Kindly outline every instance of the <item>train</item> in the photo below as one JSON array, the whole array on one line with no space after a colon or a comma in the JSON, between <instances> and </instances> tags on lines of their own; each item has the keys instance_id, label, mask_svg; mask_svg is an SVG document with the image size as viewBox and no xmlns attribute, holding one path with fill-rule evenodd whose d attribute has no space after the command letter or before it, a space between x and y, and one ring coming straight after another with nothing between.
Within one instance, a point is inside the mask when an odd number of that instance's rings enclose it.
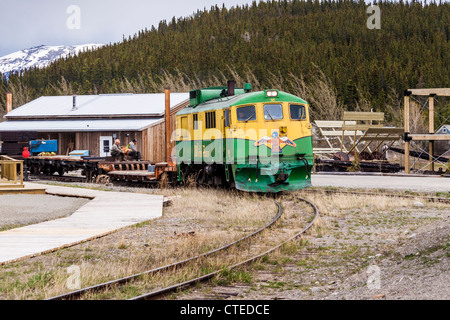
<instances>
[{"instance_id":1,"label":"train","mask_svg":"<svg viewBox=\"0 0 450 320\"><path fill-rule=\"evenodd\" d=\"M112 180L138 181L159 183L163 180L178 184L188 184L192 182L199 185L222 186L248 192L274 193L299 190L311 186L311 172L314 164L312 135L310 119L310 106L305 100L292 94L275 89L252 91L250 84L245 84L244 88L236 88L234 81L229 81L227 86L196 89L189 91L189 104L175 114L176 129L171 131L167 126L165 131L174 133L165 141L174 141L174 147L165 153L171 155L164 163L152 163L148 161L128 161L118 162L111 158L82 156L78 157L64 156L55 156L48 153L34 154L24 161L32 174L37 175L43 174L51 175L57 172L61 176L73 170L82 170L82 174L89 179L105 174ZM36 146L44 147L44 143Z\"/></svg>"},{"instance_id":2,"label":"train","mask_svg":"<svg viewBox=\"0 0 450 320\"><path fill-rule=\"evenodd\" d=\"M226 87L214 87L190 91L190 105L176 114L176 153L178 181L183 182L194 180L202 184L215 185L225 185L242 191L276 193L283 191L294 191L311 186L311 170L314 163L309 104L304 100L292 94L274 89L252 92L250 84L246 84L243 89L234 88L234 82L230 81Z\"/></svg>"}]
</instances>

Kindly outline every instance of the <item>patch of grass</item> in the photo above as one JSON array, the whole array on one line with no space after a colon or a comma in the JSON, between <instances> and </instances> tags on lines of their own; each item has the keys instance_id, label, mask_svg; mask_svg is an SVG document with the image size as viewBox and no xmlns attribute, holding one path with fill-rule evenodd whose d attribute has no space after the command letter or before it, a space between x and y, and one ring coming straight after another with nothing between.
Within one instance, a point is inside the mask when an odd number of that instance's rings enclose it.
<instances>
[{"instance_id":1,"label":"patch of grass","mask_svg":"<svg viewBox=\"0 0 450 320\"><path fill-rule=\"evenodd\" d=\"M216 277L215 282L218 285L228 285L235 282L250 284L253 282L253 277L252 279L251 273L244 271L225 268L222 268L218 276Z\"/></svg>"},{"instance_id":2,"label":"patch of grass","mask_svg":"<svg viewBox=\"0 0 450 320\"><path fill-rule=\"evenodd\" d=\"M7 225L0 227L0 232L6 231L9 230L18 228L23 227L26 225L17 224L13 224L11 225Z\"/></svg>"},{"instance_id":3,"label":"patch of grass","mask_svg":"<svg viewBox=\"0 0 450 320\"><path fill-rule=\"evenodd\" d=\"M282 281L267 281L267 285L263 284L260 286L263 288L280 289L284 289L286 287L286 283Z\"/></svg>"},{"instance_id":4,"label":"patch of grass","mask_svg":"<svg viewBox=\"0 0 450 320\"><path fill-rule=\"evenodd\" d=\"M28 289L42 289L47 285L53 280L53 273L51 272L44 272L31 276L28 280L24 285L23 284L21 290Z\"/></svg>"}]
</instances>

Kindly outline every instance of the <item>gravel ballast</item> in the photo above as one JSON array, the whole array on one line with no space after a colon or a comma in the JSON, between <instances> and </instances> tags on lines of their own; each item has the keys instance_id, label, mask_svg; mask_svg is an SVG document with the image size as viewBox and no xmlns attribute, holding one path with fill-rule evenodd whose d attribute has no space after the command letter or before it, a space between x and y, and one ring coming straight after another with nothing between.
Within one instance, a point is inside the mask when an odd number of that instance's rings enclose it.
<instances>
[{"instance_id":1,"label":"gravel ballast","mask_svg":"<svg viewBox=\"0 0 450 320\"><path fill-rule=\"evenodd\" d=\"M85 205L89 200L84 198L62 197L50 195L16 194L10 195L1 195L0 198L1 203L0 210L0 229L7 229L11 227L34 224L50 220L69 216L81 207Z\"/></svg>"}]
</instances>

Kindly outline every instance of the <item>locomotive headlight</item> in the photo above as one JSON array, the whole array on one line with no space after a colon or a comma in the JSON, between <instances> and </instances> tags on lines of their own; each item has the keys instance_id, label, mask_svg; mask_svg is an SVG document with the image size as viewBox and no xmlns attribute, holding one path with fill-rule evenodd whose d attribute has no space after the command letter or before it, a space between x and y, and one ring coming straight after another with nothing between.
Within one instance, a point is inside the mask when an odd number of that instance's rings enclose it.
<instances>
[{"instance_id":1,"label":"locomotive headlight","mask_svg":"<svg viewBox=\"0 0 450 320\"><path fill-rule=\"evenodd\" d=\"M281 126L280 129L280 133L285 134L287 133L287 126Z\"/></svg>"},{"instance_id":2,"label":"locomotive headlight","mask_svg":"<svg viewBox=\"0 0 450 320\"><path fill-rule=\"evenodd\" d=\"M268 90L266 93L267 97L277 97L278 95L278 91L276 90Z\"/></svg>"}]
</instances>

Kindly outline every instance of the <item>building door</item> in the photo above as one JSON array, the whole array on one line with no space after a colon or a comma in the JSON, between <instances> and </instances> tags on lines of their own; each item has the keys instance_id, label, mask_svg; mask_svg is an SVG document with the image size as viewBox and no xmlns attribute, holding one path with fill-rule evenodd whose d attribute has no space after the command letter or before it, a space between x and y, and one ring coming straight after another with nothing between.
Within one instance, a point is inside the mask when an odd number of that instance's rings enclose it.
<instances>
[{"instance_id":1,"label":"building door","mask_svg":"<svg viewBox=\"0 0 450 320\"><path fill-rule=\"evenodd\" d=\"M100 148L99 156L102 157L107 157L111 155L110 153L112 144L113 138L112 136L101 136L100 138L100 142L99 146Z\"/></svg>"}]
</instances>

